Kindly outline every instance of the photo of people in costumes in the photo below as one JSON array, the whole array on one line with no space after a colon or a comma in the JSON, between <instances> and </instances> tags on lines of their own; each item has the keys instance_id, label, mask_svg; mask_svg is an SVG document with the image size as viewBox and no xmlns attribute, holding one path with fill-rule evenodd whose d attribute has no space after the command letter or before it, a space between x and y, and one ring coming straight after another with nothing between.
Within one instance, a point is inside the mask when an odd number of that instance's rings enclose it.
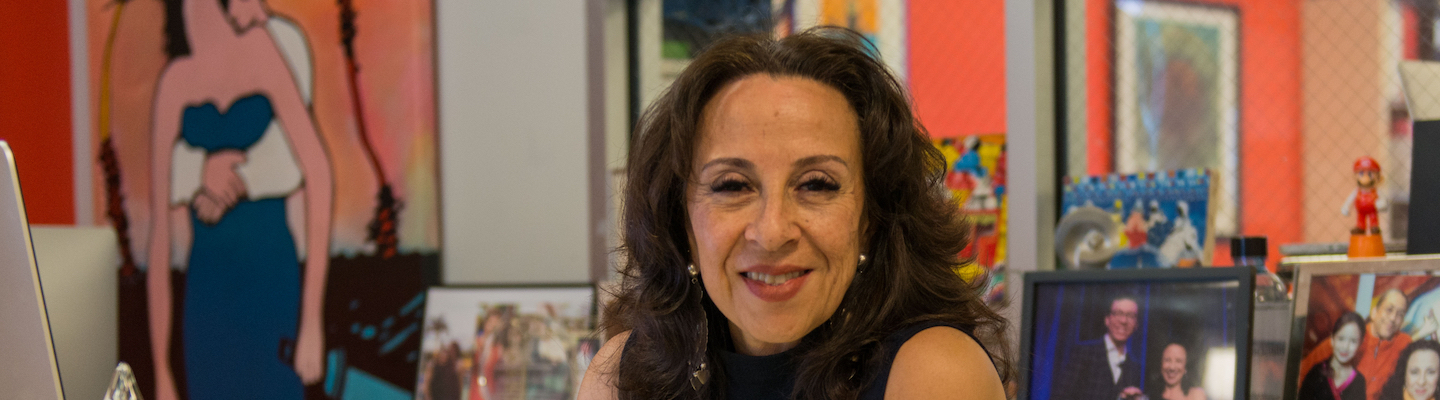
<instances>
[{"instance_id":1,"label":"photo of people in costumes","mask_svg":"<svg viewBox=\"0 0 1440 400\"><path fill-rule=\"evenodd\" d=\"M572 399L590 362L600 347L599 339L592 335L594 289L587 287L483 288L437 287L430 290L425 319L426 323L415 400Z\"/></svg>"},{"instance_id":2,"label":"photo of people in costumes","mask_svg":"<svg viewBox=\"0 0 1440 400\"><path fill-rule=\"evenodd\" d=\"M1344 274L1316 276L1311 279L1298 371L1298 399L1389 400L1419 400L1434 399L1440 367L1440 344L1435 341L1440 325L1440 278L1427 273L1407 273L1381 274Z\"/></svg>"}]
</instances>

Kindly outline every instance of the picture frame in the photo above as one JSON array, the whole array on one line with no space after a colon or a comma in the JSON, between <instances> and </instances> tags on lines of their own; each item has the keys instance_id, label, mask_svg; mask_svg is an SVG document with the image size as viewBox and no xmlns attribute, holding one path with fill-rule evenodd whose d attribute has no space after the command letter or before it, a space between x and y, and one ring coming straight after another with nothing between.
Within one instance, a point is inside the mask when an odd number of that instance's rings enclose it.
<instances>
[{"instance_id":1,"label":"picture frame","mask_svg":"<svg viewBox=\"0 0 1440 400\"><path fill-rule=\"evenodd\" d=\"M1044 400L1071 398L1113 398L1132 389L1155 400L1165 387L1166 372L1180 371L1174 378L1185 391L1200 389L1210 399L1246 399L1248 393L1254 269L1242 268L1207 268L1029 272L1024 275L1023 309L1021 330L1019 399ZM1103 373L1102 379L1114 379L1106 357L1107 342L1128 348L1119 382L1111 380L1108 388L1087 381L1088 374ZM1170 368L1168 359L1177 359L1182 369ZM1129 332L1112 333L1111 322L1122 332L1128 324Z\"/></svg>"},{"instance_id":2,"label":"picture frame","mask_svg":"<svg viewBox=\"0 0 1440 400\"><path fill-rule=\"evenodd\" d=\"M1329 363L1332 358L1344 358L1343 351L1336 353L1330 344L1343 324L1359 327L1348 334L1362 338L1350 357L1365 354L1354 362L1355 380L1364 382L1366 392L1386 390L1384 386L1394 375L1395 365L1399 363L1408 344L1436 336L1432 333L1421 336L1426 314L1440 313L1440 256L1396 257L1296 264L1295 297L1287 354L1284 399L1296 399L1307 389L1306 379L1317 379L1309 376L1316 366ZM1359 323L1341 323L1341 315L1353 312ZM1395 294L1402 295L1405 301L1401 304Z\"/></svg>"},{"instance_id":3,"label":"picture frame","mask_svg":"<svg viewBox=\"0 0 1440 400\"><path fill-rule=\"evenodd\" d=\"M486 390L484 398L499 399L573 399L586 369L602 343L595 333L597 287L588 284L437 286L427 289L423 332L415 396L416 400L446 400L469 399L475 390Z\"/></svg>"},{"instance_id":4,"label":"picture frame","mask_svg":"<svg viewBox=\"0 0 1440 400\"><path fill-rule=\"evenodd\" d=\"M1214 226L1217 236L1236 235L1239 221L1240 87L1240 17L1238 8L1224 5L1144 0L1120 0L1113 7L1114 46L1113 50L1114 92L1113 160L1117 173L1138 173L1191 168L1208 168L1217 171Z\"/></svg>"}]
</instances>

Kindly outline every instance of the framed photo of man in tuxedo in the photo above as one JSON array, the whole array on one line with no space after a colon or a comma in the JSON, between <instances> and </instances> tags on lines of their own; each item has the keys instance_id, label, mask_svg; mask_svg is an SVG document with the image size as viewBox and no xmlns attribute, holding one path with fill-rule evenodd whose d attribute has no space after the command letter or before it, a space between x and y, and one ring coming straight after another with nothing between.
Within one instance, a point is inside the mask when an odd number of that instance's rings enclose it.
<instances>
[{"instance_id":1,"label":"framed photo of man in tuxedo","mask_svg":"<svg viewBox=\"0 0 1440 400\"><path fill-rule=\"evenodd\" d=\"M1022 331L1020 398L1035 400L1137 400L1182 396L1187 398L1246 399L1254 270L1247 268L1199 268L1195 269L1164 269L1033 272L1026 274Z\"/></svg>"}]
</instances>

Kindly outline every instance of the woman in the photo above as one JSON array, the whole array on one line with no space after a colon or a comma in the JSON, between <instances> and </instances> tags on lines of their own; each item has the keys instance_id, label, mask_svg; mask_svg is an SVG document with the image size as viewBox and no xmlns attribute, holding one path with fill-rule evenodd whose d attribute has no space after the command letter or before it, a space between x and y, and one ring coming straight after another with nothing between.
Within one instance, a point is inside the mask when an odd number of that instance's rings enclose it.
<instances>
[{"instance_id":1,"label":"woman","mask_svg":"<svg viewBox=\"0 0 1440 400\"><path fill-rule=\"evenodd\" d=\"M1366 400L1366 381L1364 376L1355 369L1358 348L1366 332L1366 323L1363 317L1354 312L1346 312L1338 318L1331 332L1332 357L1326 362L1315 365L1303 378L1299 391L1299 400Z\"/></svg>"},{"instance_id":2,"label":"woman","mask_svg":"<svg viewBox=\"0 0 1440 400\"><path fill-rule=\"evenodd\" d=\"M1185 347L1178 343L1170 343L1164 348L1161 358L1160 385L1152 385L1146 396L1152 400L1203 400L1207 398L1203 388L1194 385L1193 381L1188 374L1189 361L1188 352Z\"/></svg>"},{"instance_id":3,"label":"woman","mask_svg":"<svg viewBox=\"0 0 1440 400\"><path fill-rule=\"evenodd\" d=\"M514 305L504 304L489 307L475 337L475 345L470 380L469 400L489 400L495 398L494 386L500 383L495 378L506 349L508 334L511 330L515 312Z\"/></svg>"},{"instance_id":4,"label":"woman","mask_svg":"<svg viewBox=\"0 0 1440 400\"><path fill-rule=\"evenodd\" d=\"M980 288L961 279L955 271L970 231L943 192L944 159L913 114L901 84L864 50L863 39L852 31L823 27L778 40L755 37L732 38L717 43L694 60L643 118L630 159L625 196L622 283L614 301L606 305L606 332L619 332L602 347L580 387L583 399L722 398L955 398L1002 399L1010 370L1001 338L1006 323L979 299ZM989 353L975 337L992 346Z\"/></svg>"},{"instance_id":5,"label":"woman","mask_svg":"<svg viewBox=\"0 0 1440 400\"><path fill-rule=\"evenodd\" d=\"M159 79L155 102L151 160L151 228L148 282L152 351L156 372L156 399L175 399L178 394L170 361L172 303L170 293L171 240L169 226L184 226L191 237L180 330L188 399L258 398L279 399L303 397L303 385L323 378L322 298L327 269L333 183L325 151L296 83L265 25L268 15L261 0L184 0L168 3L167 47L173 58ZM279 123L298 163L303 182L305 269L302 278L296 241L287 224L284 198L253 199L234 176L235 164L247 148L257 145L270 123ZM215 170L207 160L205 183L188 203L172 203L172 153L177 142L205 149L211 159L226 165ZM188 220L188 224L171 224L171 217Z\"/></svg>"},{"instance_id":6,"label":"woman","mask_svg":"<svg viewBox=\"0 0 1440 400\"><path fill-rule=\"evenodd\" d=\"M1428 340L1422 340L1411 343L1401 353L1393 373L1381 389L1379 400L1434 400L1437 384L1437 376L1440 376L1440 343Z\"/></svg>"}]
</instances>

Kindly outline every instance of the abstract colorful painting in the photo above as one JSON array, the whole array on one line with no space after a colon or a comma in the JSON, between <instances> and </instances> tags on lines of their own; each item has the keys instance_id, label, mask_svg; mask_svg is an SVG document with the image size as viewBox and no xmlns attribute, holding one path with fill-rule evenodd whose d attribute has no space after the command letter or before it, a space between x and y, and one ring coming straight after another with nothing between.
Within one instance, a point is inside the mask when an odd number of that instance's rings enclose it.
<instances>
[{"instance_id":1,"label":"abstract colorful painting","mask_svg":"<svg viewBox=\"0 0 1440 400\"><path fill-rule=\"evenodd\" d=\"M826 25L846 27L854 30L865 36L869 41L870 50L884 62L903 81L909 72L906 34L907 30L905 14L908 6L904 0L796 0L787 4L791 7L788 11L796 22L796 29L802 29L814 25Z\"/></svg>"},{"instance_id":2,"label":"abstract colorful painting","mask_svg":"<svg viewBox=\"0 0 1440 400\"><path fill-rule=\"evenodd\" d=\"M120 272L120 359L133 365L144 392L151 398L412 398L420 342L425 285L438 283L439 246L433 7L432 2L255 0L87 0L90 100L93 119L95 213L117 230L123 261Z\"/></svg>"},{"instance_id":3,"label":"abstract colorful painting","mask_svg":"<svg viewBox=\"0 0 1440 400\"><path fill-rule=\"evenodd\" d=\"M1234 8L1155 1L1125 0L1116 3L1115 35L1115 164L1119 173L1136 173L1201 168L1217 171L1217 198L1214 223L1217 235L1226 236L1237 233L1238 197L1239 145L1238 13Z\"/></svg>"},{"instance_id":4,"label":"abstract colorful painting","mask_svg":"<svg viewBox=\"0 0 1440 400\"><path fill-rule=\"evenodd\" d=\"M1003 304L1006 289L1005 274L1007 240L1008 212L1006 197L1007 177L1005 135L997 134L934 140L934 144L945 155L947 168L945 183L952 200L960 207L974 230L970 244L960 256L972 259L971 263L961 268L960 273L968 279L983 277L989 279L986 300L992 304Z\"/></svg>"}]
</instances>

